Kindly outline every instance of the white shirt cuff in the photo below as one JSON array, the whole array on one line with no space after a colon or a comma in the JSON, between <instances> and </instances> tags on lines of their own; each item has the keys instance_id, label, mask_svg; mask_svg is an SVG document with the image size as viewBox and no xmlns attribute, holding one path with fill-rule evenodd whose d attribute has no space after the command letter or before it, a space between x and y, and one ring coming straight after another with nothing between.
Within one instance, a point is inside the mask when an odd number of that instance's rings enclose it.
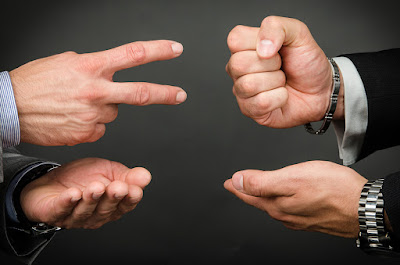
<instances>
[{"instance_id":1,"label":"white shirt cuff","mask_svg":"<svg viewBox=\"0 0 400 265\"><path fill-rule=\"evenodd\" d=\"M344 99L345 121L333 121L339 149L339 155L342 160L344 165L350 165L356 162L360 154L364 139L368 123L368 113L367 98L364 86L361 78L356 68L350 59L343 57L333 58L337 64L341 72L344 84Z\"/></svg>"}]
</instances>

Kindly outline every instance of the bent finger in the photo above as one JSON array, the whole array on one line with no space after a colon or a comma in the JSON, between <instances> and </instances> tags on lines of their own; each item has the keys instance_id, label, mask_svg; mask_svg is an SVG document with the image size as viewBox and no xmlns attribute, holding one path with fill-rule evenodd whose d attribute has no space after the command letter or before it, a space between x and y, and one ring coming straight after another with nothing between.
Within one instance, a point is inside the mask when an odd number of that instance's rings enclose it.
<instances>
[{"instance_id":1,"label":"bent finger","mask_svg":"<svg viewBox=\"0 0 400 265\"><path fill-rule=\"evenodd\" d=\"M242 51L244 52L239 52L232 55L228 63L227 67L228 71L227 71L230 76L235 80L240 77L247 74L256 73L275 71L279 70L281 67L281 58L279 54L276 54L269 59L261 59L255 51Z\"/></svg>"},{"instance_id":2,"label":"bent finger","mask_svg":"<svg viewBox=\"0 0 400 265\"><path fill-rule=\"evenodd\" d=\"M238 25L231 30L227 38L227 43L230 50L232 54L240 51L251 50L256 50L256 46L257 38L259 32L259 28L257 27L251 27L240 25Z\"/></svg>"},{"instance_id":3,"label":"bent finger","mask_svg":"<svg viewBox=\"0 0 400 265\"><path fill-rule=\"evenodd\" d=\"M243 76L237 79L235 83L234 82L235 95L244 99L252 97L262 92L268 91L279 87L283 87L286 83L286 79L285 74L281 71L276 71L272 72L268 72L249 74Z\"/></svg>"},{"instance_id":4,"label":"bent finger","mask_svg":"<svg viewBox=\"0 0 400 265\"><path fill-rule=\"evenodd\" d=\"M128 193L128 185L121 181L117 180L112 182L107 186L106 190L105 195L103 195L94 213L94 219L101 220L107 219L109 217L117 210L117 207L120 202Z\"/></svg>"},{"instance_id":5,"label":"bent finger","mask_svg":"<svg viewBox=\"0 0 400 265\"><path fill-rule=\"evenodd\" d=\"M82 191L77 188L70 188L63 192L55 199L54 204L53 212L48 220L42 220L51 225L59 225L63 223L65 219L67 219L72 213L74 208L82 198Z\"/></svg>"},{"instance_id":6,"label":"bent finger","mask_svg":"<svg viewBox=\"0 0 400 265\"><path fill-rule=\"evenodd\" d=\"M99 200L106 190L106 186L100 182L96 181L91 183L84 189L82 199L76 206L70 218L72 223L79 223L83 222L92 216L98 204Z\"/></svg>"},{"instance_id":7,"label":"bent finger","mask_svg":"<svg viewBox=\"0 0 400 265\"><path fill-rule=\"evenodd\" d=\"M133 210L143 197L143 190L139 187L134 185L130 185L128 195L119 203L118 207L119 213L124 214L128 212Z\"/></svg>"},{"instance_id":8,"label":"bent finger","mask_svg":"<svg viewBox=\"0 0 400 265\"><path fill-rule=\"evenodd\" d=\"M252 97L245 99L238 97L237 98L238 103L241 110L243 114L253 119L257 118L261 118L282 107L285 105L288 99L288 94L287 89L283 87L279 87L268 91L262 92Z\"/></svg>"}]
</instances>

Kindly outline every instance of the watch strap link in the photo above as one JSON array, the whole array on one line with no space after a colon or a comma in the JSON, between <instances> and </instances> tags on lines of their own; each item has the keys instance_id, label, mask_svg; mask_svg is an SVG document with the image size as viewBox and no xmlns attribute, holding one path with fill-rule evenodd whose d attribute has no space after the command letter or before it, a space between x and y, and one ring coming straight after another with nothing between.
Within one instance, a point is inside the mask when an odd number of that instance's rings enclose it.
<instances>
[{"instance_id":1,"label":"watch strap link","mask_svg":"<svg viewBox=\"0 0 400 265\"><path fill-rule=\"evenodd\" d=\"M386 232L384 222L384 205L383 196L381 191L383 186L383 179L378 179L374 181L368 181L364 186L360 197L358 210L360 231L359 236L356 242L358 247L362 249L381 249L392 250L390 243L390 237L388 232Z\"/></svg>"}]
</instances>

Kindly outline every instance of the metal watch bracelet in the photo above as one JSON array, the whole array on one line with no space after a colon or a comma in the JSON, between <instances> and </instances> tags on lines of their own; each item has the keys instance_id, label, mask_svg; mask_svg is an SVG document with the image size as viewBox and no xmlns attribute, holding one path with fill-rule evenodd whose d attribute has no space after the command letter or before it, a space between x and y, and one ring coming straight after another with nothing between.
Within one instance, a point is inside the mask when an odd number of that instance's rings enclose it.
<instances>
[{"instance_id":1,"label":"metal watch bracelet","mask_svg":"<svg viewBox=\"0 0 400 265\"><path fill-rule=\"evenodd\" d=\"M310 123L305 124L304 126L307 132L311 134L320 135L324 134L327 130L333 118L334 113L336 109L340 87L340 72L338 67L336 63L333 59L329 58L328 59L332 66L333 70L333 84L332 93L330 99L330 104L325 115L323 122L321 126L318 130L314 130L314 129Z\"/></svg>"},{"instance_id":2,"label":"metal watch bracelet","mask_svg":"<svg viewBox=\"0 0 400 265\"><path fill-rule=\"evenodd\" d=\"M364 186L360 197L358 210L360 231L359 236L356 242L358 247L369 252L376 250L385 250L390 251L393 249L390 245L390 238L389 233L385 230L384 221L384 205L383 196L381 191L383 184L383 179L379 179L372 181L368 181Z\"/></svg>"}]
</instances>

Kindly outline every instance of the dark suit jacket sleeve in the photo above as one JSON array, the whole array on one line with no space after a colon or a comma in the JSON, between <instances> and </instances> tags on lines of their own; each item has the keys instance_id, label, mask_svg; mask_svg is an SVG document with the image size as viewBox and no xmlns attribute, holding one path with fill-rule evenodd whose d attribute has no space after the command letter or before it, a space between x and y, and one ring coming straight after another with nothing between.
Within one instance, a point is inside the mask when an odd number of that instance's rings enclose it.
<instances>
[{"instance_id":1,"label":"dark suit jacket sleeve","mask_svg":"<svg viewBox=\"0 0 400 265\"><path fill-rule=\"evenodd\" d=\"M367 156L376 151L398 145L400 144L400 129L399 131L400 118L400 49L392 49L384 51L372 53L362 53L358 54L344 55L353 62L359 73L364 85L368 102L368 124L359 160ZM400 252L400 172L396 172L386 177L384 182L383 193L386 211L394 231L393 236L396 249Z\"/></svg>"},{"instance_id":2,"label":"dark suit jacket sleeve","mask_svg":"<svg viewBox=\"0 0 400 265\"><path fill-rule=\"evenodd\" d=\"M11 180L22 170L33 164L44 161L36 158L24 156L20 154L14 149L3 149L3 166L4 182L0 184L0 251L2 255L0 257L0 263L3 264L3 259L17 260L26 264L31 264L36 257L47 244L53 235L46 235L34 237L15 228L19 228L11 224L9 219L7 218L5 206L5 194Z\"/></svg>"}]
</instances>

